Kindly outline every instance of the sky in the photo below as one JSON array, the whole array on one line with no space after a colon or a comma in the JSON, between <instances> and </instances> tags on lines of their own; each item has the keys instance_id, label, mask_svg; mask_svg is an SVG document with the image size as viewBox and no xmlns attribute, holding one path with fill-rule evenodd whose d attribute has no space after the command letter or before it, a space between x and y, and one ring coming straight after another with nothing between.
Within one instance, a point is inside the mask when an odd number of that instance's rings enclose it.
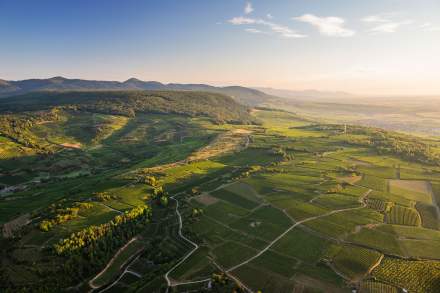
<instances>
[{"instance_id":1,"label":"sky","mask_svg":"<svg viewBox=\"0 0 440 293\"><path fill-rule=\"evenodd\" d=\"M59 76L75 78L122 81L132 77L163 82L194 83L206 83L214 85L237 85L297 90L312 89L327 91L342 91L365 95L440 95L440 0L251 0L102 0L0 0L0 79L13 80Z\"/></svg>"}]
</instances>

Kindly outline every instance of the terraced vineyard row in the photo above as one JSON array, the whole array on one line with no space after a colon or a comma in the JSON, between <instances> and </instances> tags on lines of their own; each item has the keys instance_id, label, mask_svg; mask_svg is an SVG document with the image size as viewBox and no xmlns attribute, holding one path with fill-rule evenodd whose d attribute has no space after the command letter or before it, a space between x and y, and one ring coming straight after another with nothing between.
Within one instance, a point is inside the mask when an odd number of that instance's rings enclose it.
<instances>
[{"instance_id":1,"label":"terraced vineyard row","mask_svg":"<svg viewBox=\"0 0 440 293\"><path fill-rule=\"evenodd\" d=\"M337 253L333 260L334 264L338 271L339 271L352 280L361 278L368 273L369 269L378 262L382 258L382 254L376 251L368 249L358 247L350 246L345 246Z\"/></svg>"},{"instance_id":2,"label":"terraced vineyard row","mask_svg":"<svg viewBox=\"0 0 440 293\"><path fill-rule=\"evenodd\" d=\"M429 293L435 293L440 292L440 261L412 261L386 257L382 262L372 273L373 277L380 281L402 287L412 292Z\"/></svg>"},{"instance_id":3,"label":"terraced vineyard row","mask_svg":"<svg viewBox=\"0 0 440 293\"><path fill-rule=\"evenodd\" d=\"M404 207L402 206L397 205L392 207L390 211L386 214L386 222L390 224L406 225L413 226L420 226L422 222L419 214L416 209Z\"/></svg>"},{"instance_id":4,"label":"terraced vineyard row","mask_svg":"<svg viewBox=\"0 0 440 293\"><path fill-rule=\"evenodd\" d=\"M374 199L374 198L372 199L368 199L367 202L367 206L372 209L376 210L380 212L383 212L387 210L389 206L390 203L379 199Z\"/></svg>"},{"instance_id":5,"label":"terraced vineyard row","mask_svg":"<svg viewBox=\"0 0 440 293\"><path fill-rule=\"evenodd\" d=\"M397 293L399 292L398 288L395 287L390 285L378 282L372 281L365 281L361 283L360 289L360 293Z\"/></svg>"},{"instance_id":6,"label":"terraced vineyard row","mask_svg":"<svg viewBox=\"0 0 440 293\"><path fill-rule=\"evenodd\" d=\"M438 218L437 210L434 206L422 203L417 203L416 206L417 211L420 213L421 218L423 227L431 229L440 229L440 222Z\"/></svg>"}]
</instances>

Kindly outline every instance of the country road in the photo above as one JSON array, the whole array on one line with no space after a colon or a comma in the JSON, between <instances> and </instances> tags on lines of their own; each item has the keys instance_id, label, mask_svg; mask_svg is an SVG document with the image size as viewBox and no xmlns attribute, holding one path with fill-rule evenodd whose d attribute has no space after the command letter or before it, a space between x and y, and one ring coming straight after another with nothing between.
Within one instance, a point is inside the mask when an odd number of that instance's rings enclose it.
<instances>
[{"instance_id":1,"label":"country road","mask_svg":"<svg viewBox=\"0 0 440 293\"><path fill-rule=\"evenodd\" d=\"M260 256L268 250L276 243L292 230L298 226L304 223L321 218L325 217L342 212L343 212L361 209L366 207L366 203L365 200L368 196L373 190L369 189L360 197L359 201L361 204L361 206L352 208L340 209L331 211L327 213L317 216L310 217L297 222L291 226L270 243L258 253L252 257L226 270L225 269L226 274L235 280L239 283L243 285L247 291L253 293L253 291L249 288L240 280L236 277L232 275L232 271L252 261ZM195 247L172 268L165 274L165 278L169 287L180 285L184 285L197 283L201 283L210 281L210 279L198 280L199 281L177 282L172 282L169 277L169 274L173 271L179 266L195 252L199 247L198 245L187 238L181 233L182 227L182 220L181 215L178 209L179 205L179 201L174 197L178 196L176 195L170 198L176 201L176 213L179 219L179 236L183 239Z\"/></svg>"},{"instance_id":2,"label":"country road","mask_svg":"<svg viewBox=\"0 0 440 293\"><path fill-rule=\"evenodd\" d=\"M179 202L175 197L179 195L178 194L170 198L176 202L176 208L175 210L178 217L179 222L179 226L178 235L187 242L191 244L194 248L184 257L174 266L165 274L165 278L167 282L168 287L178 285L183 283L175 283L170 280L169 275L172 272L179 266L195 252L199 247L199 245L195 243L183 235L182 230L182 218L178 208L179 208ZM184 284L199 283L202 281L195 281L193 282L186 283Z\"/></svg>"},{"instance_id":3,"label":"country road","mask_svg":"<svg viewBox=\"0 0 440 293\"><path fill-rule=\"evenodd\" d=\"M284 232L280 235L257 254L243 262L228 269L227 272L230 272L248 263L262 255L265 252L269 249L277 242L293 229L298 226L306 222L329 216L338 213L342 212L355 210L367 207L363 199L365 199L372 191L370 188L363 196L361 202L362 202L362 206L353 208L350 208L335 210L329 212L318 216L314 216L297 222L290 227Z\"/></svg>"}]
</instances>

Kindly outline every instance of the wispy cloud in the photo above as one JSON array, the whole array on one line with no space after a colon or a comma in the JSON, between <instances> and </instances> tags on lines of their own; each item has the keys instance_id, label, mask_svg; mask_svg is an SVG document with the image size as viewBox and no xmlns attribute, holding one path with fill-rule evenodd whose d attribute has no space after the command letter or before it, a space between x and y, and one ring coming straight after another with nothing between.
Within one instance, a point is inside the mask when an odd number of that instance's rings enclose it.
<instances>
[{"instance_id":1,"label":"wispy cloud","mask_svg":"<svg viewBox=\"0 0 440 293\"><path fill-rule=\"evenodd\" d=\"M272 13L271 15L270 13L265 16L269 19L273 19Z\"/></svg>"},{"instance_id":2,"label":"wispy cloud","mask_svg":"<svg viewBox=\"0 0 440 293\"><path fill-rule=\"evenodd\" d=\"M249 14L253 12L254 10L251 2L247 2L245 6L244 11L245 14Z\"/></svg>"},{"instance_id":3,"label":"wispy cloud","mask_svg":"<svg viewBox=\"0 0 440 293\"><path fill-rule=\"evenodd\" d=\"M299 33L292 29L286 26L262 19L251 18L247 17L239 16L241 17L235 17L227 21L234 25L258 25L263 26L269 29L273 33L278 35L284 38L303 38L308 36Z\"/></svg>"},{"instance_id":4,"label":"wispy cloud","mask_svg":"<svg viewBox=\"0 0 440 293\"><path fill-rule=\"evenodd\" d=\"M327 36L336 37L350 37L355 35L355 31L344 27L345 23L345 20L341 18L332 16L328 17L319 17L312 14L305 14L299 17L295 17L292 19L299 21L311 24L318 29L320 33Z\"/></svg>"},{"instance_id":5,"label":"wispy cloud","mask_svg":"<svg viewBox=\"0 0 440 293\"><path fill-rule=\"evenodd\" d=\"M423 30L421 31L428 32L440 32L440 26L436 26L429 22L426 22L419 26L419 28Z\"/></svg>"},{"instance_id":6,"label":"wispy cloud","mask_svg":"<svg viewBox=\"0 0 440 293\"><path fill-rule=\"evenodd\" d=\"M371 15L363 18L362 21L368 24L373 26L368 29L368 32L375 34L380 33L394 33L402 26L411 24L414 22L411 20L406 20L398 21L394 20L397 13L385 13L383 14Z\"/></svg>"},{"instance_id":7,"label":"wispy cloud","mask_svg":"<svg viewBox=\"0 0 440 293\"><path fill-rule=\"evenodd\" d=\"M246 28L245 31L250 33L257 34L264 34L266 33L262 31L257 29L251 28Z\"/></svg>"},{"instance_id":8,"label":"wispy cloud","mask_svg":"<svg viewBox=\"0 0 440 293\"><path fill-rule=\"evenodd\" d=\"M255 24L257 20L252 18L245 17L239 16L241 17L235 17L227 21L230 23L234 25L240 25L251 24Z\"/></svg>"}]
</instances>

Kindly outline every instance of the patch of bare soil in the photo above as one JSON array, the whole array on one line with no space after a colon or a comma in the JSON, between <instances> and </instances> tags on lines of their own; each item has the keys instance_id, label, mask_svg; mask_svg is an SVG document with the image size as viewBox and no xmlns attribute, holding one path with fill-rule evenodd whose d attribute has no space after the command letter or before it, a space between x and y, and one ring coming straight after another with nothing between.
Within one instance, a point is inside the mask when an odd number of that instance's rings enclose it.
<instances>
[{"instance_id":1,"label":"patch of bare soil","mask_svg":"<svg viewBox=\"0 0 440 293\"><path fill-rule=\"evenodd\" d=\"M194 161L203 160L230 152L236 151L246 147L249 139L248 136L251 132L249 130L241 129L234 129L234 130L223 133L219 135L208 145L200 149L192 154L186 161Z\"/></svg>"},{"instance_id":2,"label":"patch of bare soil","mask_svg":"<svg viewBox=\"0 0 440 293\"><path fill-rule=\"evenodd\" d=\"M60 145L66 148L79 149L81 148L81 144L79 143L73 144L75 143L64 143L60 144Z\"/></svg>"},{"instance_id":3,"label":"patch of bare soil","mask_svg":"<svg viewBox=\"0 0 440 293\"><path fill-rule=\"evenodd\" d=\"M4 224L3 227L2 231L3 237L7 238L11 238L14 236L14 232L18 230L23 226L27 225L30 221L30 216L29 214L25 214L21 216Z\"/></svg>"},{"instance_id":4,"label":"patch of bare soil","mask_svg":"<svg viewBox=\"0 0 440 293\"><path fill-rule=\"evenodd\" d=\"M390 186L393 186L401 189L405 189L411 191L419 193L430 194L431 190L430 183L426 181L420 180L402 180L390 179L389 182Z\"/></svg>"},{"instance_id":5,"label":"patch of bare soil","mask_svg":"<svg viewBox=\"0 0 440 293\"><path fill-rule=\"evenodd\" d=\"M202 194L202 195L195 198L196 201L206 206L208 206L216 203L220 200L208 194Z\"/></svg>"},{"instance_id":6,"label":"patch of bare soil","mask_svg":"<svg viewBox=\"0 0 440 293\"><path fill-rule=\"evenodd\" d=\"M339 177L338 180L342 182L345 182L350 184L354 184L361 180L362 178L362 176L348 176L344 177Z\"/></svg>"}]
</instances>

